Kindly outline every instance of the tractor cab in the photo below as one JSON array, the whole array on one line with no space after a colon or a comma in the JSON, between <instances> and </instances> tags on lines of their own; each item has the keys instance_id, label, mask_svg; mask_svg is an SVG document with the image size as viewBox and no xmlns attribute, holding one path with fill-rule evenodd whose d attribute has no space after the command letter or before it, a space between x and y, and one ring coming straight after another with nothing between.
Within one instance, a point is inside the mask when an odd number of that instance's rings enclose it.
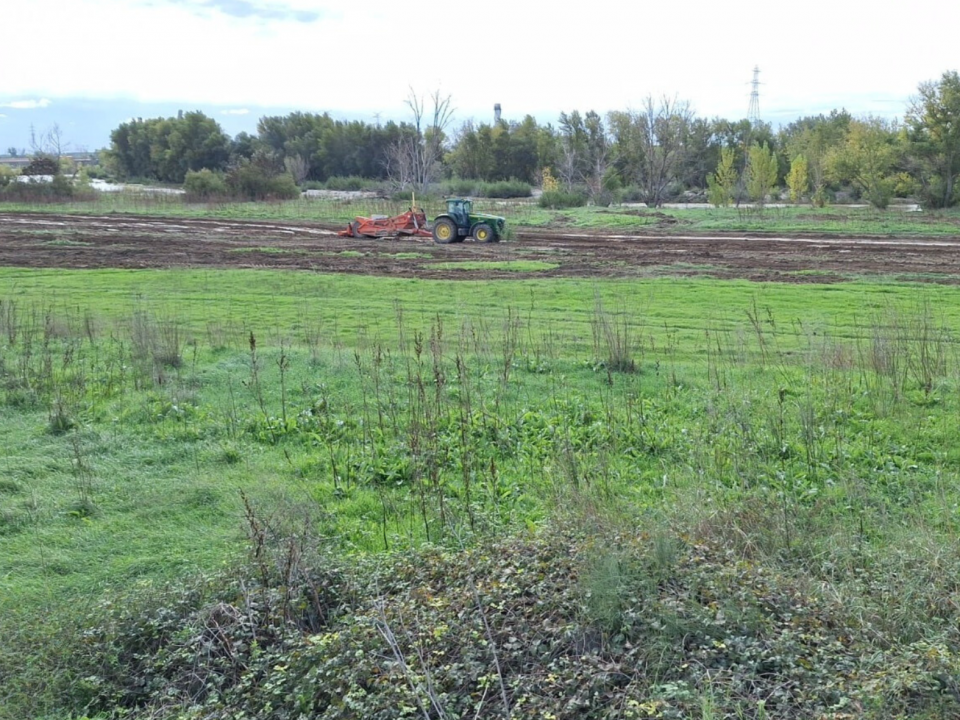
<instances>
[{"instance_id":1,"label":"tractor cab","mask_svg":"<svg viewBox=\"0 0 960 720\"><path fill-rule=\"evenodd\" d=\"M449 198L447 201L447 214L454 219L458 227L468 228L470 225L470 216L472 212L472 201L468 199L458 198Z\"/></svg>"},{"instance_id":2,"label":"tractor cab","mask_svg":"<svg viewBox=\"0 0 960 720\"><path fill-rule=\"evenodd\" d=\"M447 203L447 211L435 219L432 232L434 241L441 244L461 242L465 238L471 235L476 242L486 243L498 241L503 232L505 220L501 217L491 215L474 213L471 199L462 198L448 198Z\"/></svg>"}]
</instances>

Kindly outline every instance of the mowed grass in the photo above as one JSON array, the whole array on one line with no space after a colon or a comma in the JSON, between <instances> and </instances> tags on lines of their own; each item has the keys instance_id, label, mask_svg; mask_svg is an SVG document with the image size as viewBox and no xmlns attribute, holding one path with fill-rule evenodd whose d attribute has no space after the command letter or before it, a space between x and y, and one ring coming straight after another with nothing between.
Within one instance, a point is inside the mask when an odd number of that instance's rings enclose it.
<instances>
[{"instance_id":1,"label":"mowed grass","mask_svg":"<svg viewBox=\"0 0 960 720\"><path fill-rule=\"evenodd\" d=\"M888 282L798 285L693 279L436 281L242 270L84 271L1 269L0 279L0 498L0 668L20 667L27 648L57 623L80 623L82 614L121 587L148 586L233 563L245 550L247 508L291 526L304 522L347 554L395 551L429 542L459 546L478 536L538 525L573 498L641 516L687 505L704 514L740 501L772 510L775 544L831 543L854 535L883 549L908 529L952 537L960 528L960 380L956 340L960 331L960 288ZM41 680L26 676L8 686L12 707L23 707Z\"/></svg>"}]
</instances>

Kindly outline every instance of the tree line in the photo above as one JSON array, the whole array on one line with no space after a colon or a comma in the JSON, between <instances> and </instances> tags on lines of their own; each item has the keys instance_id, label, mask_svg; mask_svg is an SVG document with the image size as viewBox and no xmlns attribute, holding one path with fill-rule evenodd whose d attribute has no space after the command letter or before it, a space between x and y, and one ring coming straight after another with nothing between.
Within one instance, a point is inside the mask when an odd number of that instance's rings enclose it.
<instances>
[{"instance_id":1,"label":"tree line","mask_svg":"<svg viewBox=\"0 0 960 720\"><path fill-rule=\"evenodd\" d=\"M296 185L349 176L390 182L400 189L425 187L447 177L493 182L512 179L551 188L600 203L625 195L654 206L692 194L705 194L713 204L723 205L787 194L793 199L821 204L841 189L882 208L896 195L917 196L929 207L949 207L960 201L956 180L960 170L960 76L949 70L937 80L921 83L901 122L875 117L855 117L843 109L799 119L775 131L769 123L698 117L688 103L669 98L647 98L638 110L561 113L556 124L540 124L529 114L520 121L468 122L452 128L451 99L436 93L426 98L410 93L408 121L379 124L334 119L328 114L298 112L260 118L256 134L242 133L231 139L214 120L199 112L186 112L172 118L138 119L123 123L112 132L107 158L117 176L179 183L202 169L227 178L243 173L287 177Z\"/></svg>"}]
</instances>

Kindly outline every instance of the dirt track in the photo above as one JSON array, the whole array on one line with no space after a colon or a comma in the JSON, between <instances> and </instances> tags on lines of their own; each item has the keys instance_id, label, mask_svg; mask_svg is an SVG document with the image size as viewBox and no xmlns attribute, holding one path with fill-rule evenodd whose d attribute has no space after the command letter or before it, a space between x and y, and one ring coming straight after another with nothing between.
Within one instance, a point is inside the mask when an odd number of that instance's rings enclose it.
<instances>
[{"instance_id":1,"label":"dirt track","mask_svg":"<svg viewBox=\"0 0 960 720\"><path fill-rule=\"evenodd\" d=\"M661 275L703 276L796 282L832 282L859 276L880 274L898 278L960 284L960 236L934 239L858 238L796 236L770 237L759 234L738 234L687 236L659 234L630 235L518 229L513 242L484 245L469 242L444 246L421 240L359 240L336 237L335 228L317 224L124 216L94 216L0 213L0 266L51 268L135 268L214 267L290 269L406 277L476 279L536 277L647 277ZM449 267L437 263L484 263L505 261L537 261L550 264L529 272L495 266Z\"/></svg>"}]
</instances>

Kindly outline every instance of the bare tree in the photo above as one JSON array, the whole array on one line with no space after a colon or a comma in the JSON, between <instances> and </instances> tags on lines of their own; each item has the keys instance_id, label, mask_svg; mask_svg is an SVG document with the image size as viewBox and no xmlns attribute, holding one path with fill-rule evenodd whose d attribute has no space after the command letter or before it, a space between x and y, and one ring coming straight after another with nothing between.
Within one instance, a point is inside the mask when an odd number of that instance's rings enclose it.
<instances>
[{"instance_id":1,"label":"bare tree","mask_svg":"<svg viewBox=\"0 0 960 720\"><path fill-rule=\"evenodd\" d=\"M582 179L579 170L579 155L578 148L572 143L562 141L560 145L561 153L557 166L558 175L564 186L567 192L571 192L575 184Z\"/></svg>"},{"instance_id":2,"label":"bare tree","mask_svg":"<svg viewBox=\"0 0 960 720\"><path fill-rule=\"evenodd\" d=\"M65 139L63 132L58 123L54 123L54 125L49 128L38 136L35 128L32 123L30 127L30 149L33 155L47 155L59 160L63 154L67 151L70 145Z\"/></svg>"},{"instance_id":3,"label":"bare tree","mask_svg":"<svg viewBox=\"0 0 960 720\"><path fill-rule=\"evenodd\" d=\"M386 159L386 170L388 178L402 190L406 189L415 183L418 148L420 142L419 137L408 133L403 133L387 148Z\"/></svg>"},{"instance_id":4,"label":"bare tree","mask_svg":"<svg viewBox=\"0 0 960 720\"><path fill-rule=\"evenodd\" d=\"M439 173L445 139L445 131L452 119L453 113L450 96L442 96L438 89L426 101L422 96L418 96L411 87L410 93L405 102L412 114L414 133L399 137L388 150L388 172L393 180L403 187L412 184L421 190L435 180Z\"/></svg>"},{"instance_id":5,"label":"bare tree","mask_svg":"<svg viewBox=\"0 0 960 720\"><path fill-rule=\"evenodd\" d=\"M660 206L666 198L669 185L678 180L690 155L689 137L694 114L688 103L664 97L657 103L649 95L641 111L611 112L609 119L618 152L619 169L622 177L637 184L642 190L645 202L654 206Z\"/></svg>"},{"instance_id":6,"label":"bare tree","mask_svg":"<svg viewBox=\"0 0 960 720\"><path fill-rule=\"evenodd\" d=\"M62 130L57 122L46 131L44 138L44 143L47 153L58 159L69 149L70 144L66 142Z\"/></svg>"},{"instance_id":7,"label":"bare tree","mask_svg":"<svg viewBox=\"0 0 960 720\"><path fill-rule=\"evenodd\" d=\"M309 172L309 163L301 154L285 157L283 162L285 170L292 176L296 184L299 185L305 180Z\"/></svg>"},{"instance_id":8,"label":"bare tree","mask_svg":"<svg viewBox=\"0 0 960 720\"><path fill-rule=\"evenodd\" d=\"M587 156L589 160L589 172L586 179L591 198L595 203L601 200L604 188L604 181L610 162L610 143L601 116L591 111L586 114L584 124L587 136Z\"/></svg>"},{"instance_id":9,"label":"bare tree","mask_svg":"<svg viewBox=\"0 0 960 720\"><path fill-rule=\"evenodd\" d=\"M559 123L560 124L559 137L560 156L558 160L557 169L559 177L567 192L572 192L575 186L584 182L589 172L588 141L583 119L578 110L574 110L568 115L561 111Z\"/></svg>"}]
</instances>

